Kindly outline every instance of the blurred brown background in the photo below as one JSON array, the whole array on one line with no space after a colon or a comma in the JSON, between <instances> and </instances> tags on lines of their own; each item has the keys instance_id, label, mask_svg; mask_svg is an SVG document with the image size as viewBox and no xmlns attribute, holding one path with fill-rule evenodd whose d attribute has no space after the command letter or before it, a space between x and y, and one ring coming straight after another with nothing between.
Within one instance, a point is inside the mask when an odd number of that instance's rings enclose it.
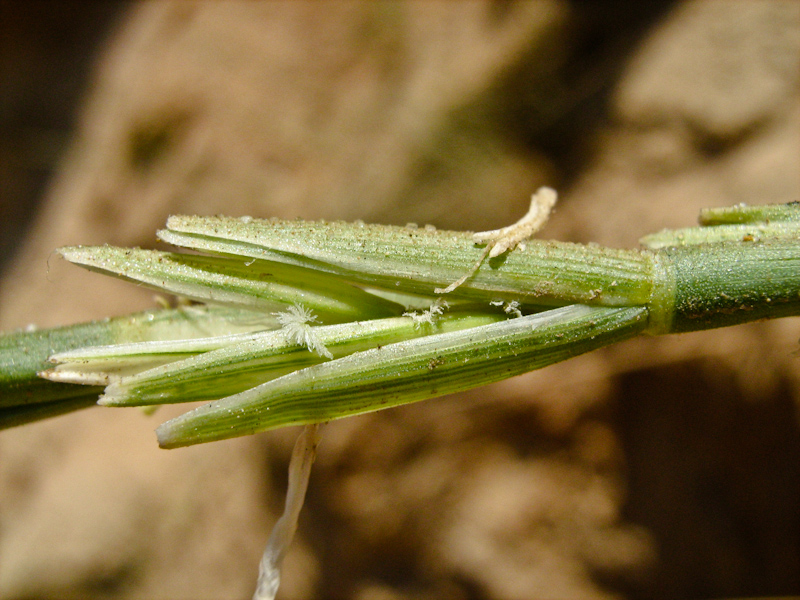
<instances>
[{"instance_id":1,"label":"blurred brown background","mask_svg":"<svg viewBox=\"0 0 800 600\"><path fill-rule=\"evenodd\" d=\"M649 231L693 224L700 207L800 200L800 4L792 0L710 0L649 2L543 0L527 2L288 2L0 3L2 45L0 105L0 251L4 274L0 288L0 327L49 326L127 312L153 305L152 293L63 264L51 250L67 243L155 246L154 231L173 213L360 219L388 223L416 222L457 229L486 229L516 221L538 185L556 186L562 197L543 237L629 247ZM374 599L697 598L800 594L800 377L796 318L713 332L631 342L471 393L336 422L326 427L299 533L287 561L281 597ZM281 508L293 429L178 451L158 451L152 429L180 407L145 417L135 410L96 409L0 434L0 598L249 598L268 531Z\"/></svg>"}]
</instances>

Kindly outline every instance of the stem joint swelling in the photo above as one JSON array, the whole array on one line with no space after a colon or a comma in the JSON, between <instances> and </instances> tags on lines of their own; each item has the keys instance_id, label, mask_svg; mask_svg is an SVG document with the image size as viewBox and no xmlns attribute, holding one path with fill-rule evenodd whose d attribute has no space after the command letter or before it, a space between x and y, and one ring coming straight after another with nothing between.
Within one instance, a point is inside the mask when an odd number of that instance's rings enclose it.
<instances>
[{"instance_id":1,"label":"stem joint swelling","mask_svg":"<svg viewBox=\"0 0 800 600\"><path fill-rule=\"evenodd\" d=\"M661 335L671 332L675 315L674 311L675 305L676 285L674 265L668 256L662 252L643 251L643 256L650 264L650 278L652 285L650 296L647 303L648 313L648 325L644 333L650 335Z\"/></svg>"}]
</instances>

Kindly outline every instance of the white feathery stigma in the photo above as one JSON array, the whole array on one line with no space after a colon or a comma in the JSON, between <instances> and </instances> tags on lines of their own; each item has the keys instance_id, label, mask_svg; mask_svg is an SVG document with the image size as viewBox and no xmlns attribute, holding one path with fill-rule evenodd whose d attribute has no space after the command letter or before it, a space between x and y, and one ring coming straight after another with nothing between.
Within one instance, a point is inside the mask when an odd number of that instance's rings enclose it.
<instances>
[{"instance_id":1,"label":"white feathery stigma","mask_svg":"<svg viewBox=\"0 0 800 600\"><path fill-rule=\"evenodd\" d=\"M311 323L318 322L318 317L310 310L297 303L295 303L282 312L273 313L281 327L288 342L307 347L311 351L321 356L332 360L333 356L313 329Z\"/></svg>"}]
</instances>

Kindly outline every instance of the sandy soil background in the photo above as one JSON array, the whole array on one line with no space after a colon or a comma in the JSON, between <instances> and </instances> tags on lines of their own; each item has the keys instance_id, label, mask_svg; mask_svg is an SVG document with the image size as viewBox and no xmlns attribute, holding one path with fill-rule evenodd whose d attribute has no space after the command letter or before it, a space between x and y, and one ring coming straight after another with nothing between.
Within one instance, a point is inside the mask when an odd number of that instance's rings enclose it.
<instances>
[{"instance_id":1,"label":"sandy soil background","mask_svg":"<svg viewBox=\"0 0 800 600\"><path fill-rule=\"evenodd\" d=\"M146 2L100 10L63 40L26 40L25 35L47 36L4 2L3 12L22 41L17 61L4 59L6 107L14 107L14 73L56 48L82 58L107 35L85 84L70 70L41 68L46 84L35 97L57 113L59 89L69 99L86 90L78 126L39 204L28 173L46 174L48 164L3 141L2 202L5 271L0 289L0 327L51 326L152 307L152 293L68 266L50 253L64 243L155 246L154 231L173 213L358 219L387 223L431 223L441 228L486 229L516 221L537 186L552 185L563 198L542 237L629 247L652 230L692 225L701 207L800 200L800 4L791 0L709 0L637 3L542 0L534 2L268 2ZM800 379L797 318L712 332L635 341L472 392L327 425L297 540L287 560L281 598L346 598L354 600L696 598L800 594ZM0 433L0 597L12 600L40 598L249 598L268 531L281 509L294 429L182 450L158 451L152 429L182 406L145 417L135 410L96 409Z\"/></svg>"}]
</instances>

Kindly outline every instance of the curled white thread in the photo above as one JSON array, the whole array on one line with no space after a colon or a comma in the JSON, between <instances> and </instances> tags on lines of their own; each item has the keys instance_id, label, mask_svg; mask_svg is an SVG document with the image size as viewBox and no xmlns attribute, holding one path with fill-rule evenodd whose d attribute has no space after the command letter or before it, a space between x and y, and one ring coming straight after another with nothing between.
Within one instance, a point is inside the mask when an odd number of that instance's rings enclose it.
<instances>
[{"instance_id":1,"label":"curled white thread","mask_svg":"<svg viewBox=\"0 0 800 600\"><path fill-rule=\"evenodd\" d=\"M487 257L494 258L506 252L514 249L520 244L531 237L545 224L557 199L557 193L552 188L542 187L532 196L529 210L522 218L512 225L499 229L474 233L473 240L476 244L485 243L486 247L476 263L470 269L467 273L445 288L436 288L434 293L443 294L451 292L462 284L475 273Z\"/></svg>"}]
</instances>

